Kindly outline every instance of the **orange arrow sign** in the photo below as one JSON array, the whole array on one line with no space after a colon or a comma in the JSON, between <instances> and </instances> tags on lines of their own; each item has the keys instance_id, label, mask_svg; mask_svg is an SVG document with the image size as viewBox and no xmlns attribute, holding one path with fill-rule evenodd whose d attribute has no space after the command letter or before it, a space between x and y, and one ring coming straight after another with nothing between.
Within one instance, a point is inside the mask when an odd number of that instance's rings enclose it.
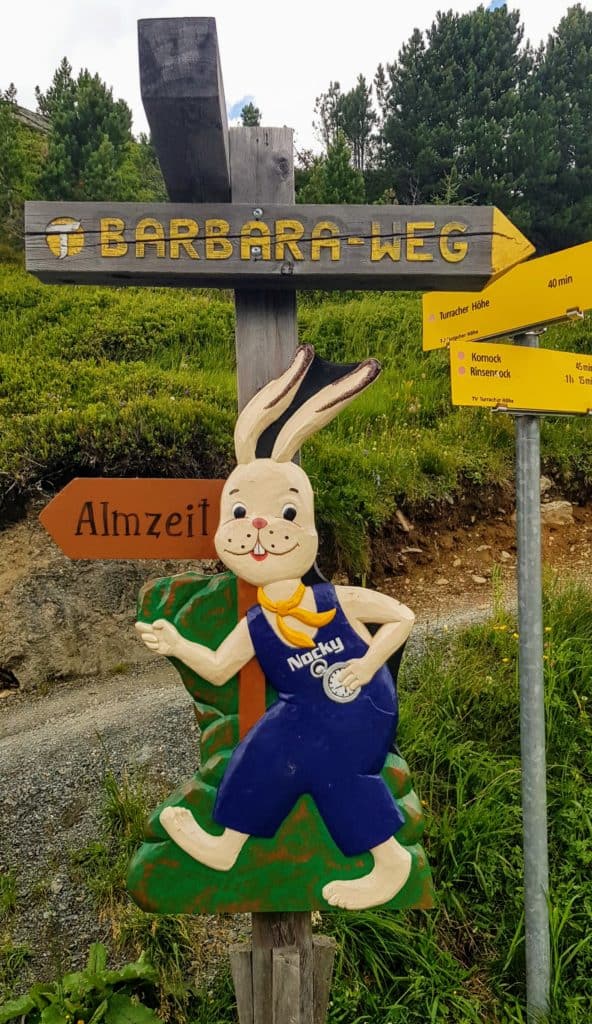
<instances>
[{"instance_id":1,"label":"orange arrow sign","mask_svg":"<svg viewBox=\"0 0 592 1024\"><path fill-rule=\"evenodd\" d=\"M75 478L41 512L40 521L65 554L72 559L217 559L213 539L218 524L220 495L224 484L223 480L128 478Z\"/></svg>"}]
</instances>

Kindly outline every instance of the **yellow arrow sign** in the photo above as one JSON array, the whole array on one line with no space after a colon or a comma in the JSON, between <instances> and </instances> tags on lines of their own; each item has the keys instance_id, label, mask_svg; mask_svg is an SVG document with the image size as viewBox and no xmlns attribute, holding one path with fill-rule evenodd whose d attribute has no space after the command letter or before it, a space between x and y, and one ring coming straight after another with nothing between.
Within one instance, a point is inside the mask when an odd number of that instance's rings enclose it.
<instances>
[{"instance_id":1,"label":"yellow arrow sign","mask_svg":"<svg viewBox=\"0 0 592 1024\"><path fill-rule=\"evenodd\" d=\"M592 241L529 262L516 267L477 294L437 292L428 293L423 296L423 350L445 347L454 340L468 340L475 341L515 334L531 328L568 319L592 308Z\"/></svg>"},{"instance_id":2,"label":"yellow arrow sign","mask_svg":"<svg viewBox=\"0 0 592 1024\"><path fill-rule=\"evenodd\" d=\"M455 341L450 344L450 360L452 399L453 405L490 407L516 411L523 410L537 412L587 414L592 411L592 356L503 344L487 344L471 342Z\"/></svg>"}]
</instances>

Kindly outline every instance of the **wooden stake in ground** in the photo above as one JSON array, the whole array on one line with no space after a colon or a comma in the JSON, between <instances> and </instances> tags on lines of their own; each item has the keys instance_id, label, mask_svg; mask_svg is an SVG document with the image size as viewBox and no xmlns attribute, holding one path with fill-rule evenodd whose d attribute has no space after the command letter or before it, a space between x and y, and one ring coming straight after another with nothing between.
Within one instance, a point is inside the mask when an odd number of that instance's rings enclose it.
<instances>
[{"instance_id":1,"label":"wooden stake in ground","mask_svg":"<svg viewBox=\"0 0 592 1024\"><path fill-rule=\"evenodd\" d=\"M232 962L241 1024L319 1024L324 1021L323 1001L328 992L329 962L332 958L331 944L321 946L318 958L317 1018L313 1017L314 990L311 912L277 914L253 914L253 952L233 953ZM239 411L267 381L279 376L290 365L297 342L296 303L295 291L235 291L237 379ZM265 204L294 203L293 134L291 129L242 128L230 130L230 192L234 202L253 204L253 219L261 218ZM190 33L183 18L165 22L143 22L140 26L140 46L144 103L150 81L151 128L161 136L166 133L164 113L169 107L159 100L167 69L175 65L171 57L172 45L153 42L163 37L165 28L186 44L197 71L206 65L220 84L219 100L223 102L222 79L212 52L217 49L215 34L208 25L209 55L197 56L193 47L195 33ZM194 179L199 170L203 199L214 199L208 188L220 195L226 191L226 166L215 154L205 174L199 153L180 183L177 160L169 161L166 145L159 147L159 157L172 200L193 198L198 187ZM251 662L248 695L249 704L265 709L265 681L260 670Z\"/></svg>"}]
</instances>

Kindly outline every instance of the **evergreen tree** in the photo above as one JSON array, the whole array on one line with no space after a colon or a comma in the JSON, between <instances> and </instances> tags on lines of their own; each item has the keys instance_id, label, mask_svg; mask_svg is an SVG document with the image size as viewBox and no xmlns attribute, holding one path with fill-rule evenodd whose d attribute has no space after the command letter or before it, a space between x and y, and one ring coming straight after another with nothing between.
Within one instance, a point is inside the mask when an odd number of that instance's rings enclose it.
<instances>
[{"instance_id":1,"label":"evergreen tree","mask_svg":"<svg viewBox=\"0 0 592 1024\"><path fill-rule=\"evenodd\" d=\"M312 123L326 152L335 140L337 133L341 127L341 104L342 96L339 81L331 81L327 91L316 98L314 111L317 119Z\"/></svg>"},{"instance_id":2,"label":"evergreen tree","mask_svg":"<svg viewBox=\"0 0 592 1024\"><path fill-rule=\"evenodd\" d=\"M329 147L326 157L315 157L306 183L301 189L297 197L299 202L308 203L335 204L350 203L355 204L365 202L364 178L360 172L351 166L351 151L348 146L345 136L342 131L338 131L334 141Z\"/></svg>"},{"instance_id":3,"label":"evergreen tree","mask_svg":"<svg viewBox=\"0 0 592 1024\"><path fill-rule=\"evenodd\" d=\"M352 149L353 165L356 169L363 172L366 166L371 147L371 138L373 129L377 121L377 116L372 105L372 89L367 84L364 76L359 74L355 88L342 95L339 106L340 112L340 127Z\"/></svg>"},{"instance_id":4,"label":"evergreen tree","mask_svg":"<svg viewBox=\"0 0 592 1024\"><path fill-rule=\"evenodd\" d=\"M22 142L22 134L15 114L16 100L16 89L12 83L5 92L0 95L0 234L3 240L13 243L22 229L21 216L24 194L23 185L26 168L26 152Z\"/></svg>"},{"instance_id":5,"label":"evergreen tree","mask_svg":"<svg viewBox=\"0 0 592 1024\"><path fill-rule=\"evenodd\" d=\"M119 172L120 184L120 201L152 202L167 201L168 195L160 167L153 144L147 135L141 133L138 139L127 143L126 153Z\"/></svg>"},{"instance_id":6,"label":"evergreen tree","mask_svg":"<svg viewBox=\"0 0 592 1024\"><path fill-rule=\"evenodd\" d=\"M505 6L492 12L479 8L467 14L439 13L425 37L417 30L403 47L396 62L387 68L388 84L378 81L383 98L384 120L381 159L390 172L391 182L401 202L427 201L444 191L451 174L457 175L460 197L506 206L512 191L512 181L507 162L507 144L520 108L520 94L528 79L531 57L529 49L521 49L523 34L518 12L509 12Z\"/></svg>"},{"instance_id":7,"label":"evergreen tree","mask_svg":"<svg viewBox=\"0 0 592 1024\"><path fill-rule=\"evenodd\" d=\"M592 13L578 4L569 9L538 55L533 82L533 95L545 97L545 118L536 127L532 156L533 175L528 179L526 192L529 210L537 209L538 228L545 248L557 250L592 238ZM543 189L539 180L541 164L549 171L549 144L552 144L552 173Z\"/></svg>"},{"instance_id":8,"label":"evergreen tree","mask_svg":"<svg viewBox=\"0 0 592 1024\"><path fill-rule=\"evenodd\" d=\"M50 117L51 127L47 158L40 184L45 199L98 200L119 200L125 189L120 173L131 141L131 111L123 100L115 101L112 92L100 78L85 69L73 81L69 63L64 59L55 75L51 86L46 94L37 91L39 109Z\"/></svg>"},{"instance_id":9,"label":"evergreen tree","mask_svg":"<svg viewBox=\"0 0 592 1024\"><path fill-rule=\"evenodd\" d=\"M75 90L75 83L72 77L72 67L66 57L63 57L58 68L54 74L51 84L47 92L43 93L38 85L35 89L38 112L51 120L59 108L73 101Z\"/></svg>"},{"instance_id":10,"label":"evergreen tree","mask_svg":"<svg viewBox=\"0 0 592 1024\"><path fill-rule=\"evenodd\" d=\"M250 102L244 106L241 111L241 119L243 127L255 127L260 126L262 115L260 109Z\"/></svg>"},{"instance_id":11,"label":"evergreen tree","mask_svg":"<svg viewBox=\"0 0 592 1024\"><path fill-rule=\"evenodd\" d=\"M335 142L339 133L343 133L347 142L351 149L353 166L362 172L366 166L371 145L371 136L378 117L372 106L372 87L368 86L363 75L359 75L355 87L346 93L342 93L339 82L330 82L328 90L316 98L315 107L316 121L312 122L327 152Z\"/></svg>"}]
</instances>

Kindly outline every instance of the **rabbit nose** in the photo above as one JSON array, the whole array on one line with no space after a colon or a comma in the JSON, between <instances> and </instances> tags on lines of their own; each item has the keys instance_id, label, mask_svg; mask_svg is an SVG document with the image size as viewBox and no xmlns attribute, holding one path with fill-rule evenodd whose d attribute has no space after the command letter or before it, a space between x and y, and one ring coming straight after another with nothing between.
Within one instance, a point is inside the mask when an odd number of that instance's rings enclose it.
<instances>
[{"instance_id":1,"label":"rabbit nose","mask_svg":"<svg viewBox=\"0 0 592 1024\"><path fill-rule=\"evenodd\" d=\"M252 525L257 529L262 529L268 525L268 521L262 518L256 518L252 520Z\"/></svg>"}]
</instances>

